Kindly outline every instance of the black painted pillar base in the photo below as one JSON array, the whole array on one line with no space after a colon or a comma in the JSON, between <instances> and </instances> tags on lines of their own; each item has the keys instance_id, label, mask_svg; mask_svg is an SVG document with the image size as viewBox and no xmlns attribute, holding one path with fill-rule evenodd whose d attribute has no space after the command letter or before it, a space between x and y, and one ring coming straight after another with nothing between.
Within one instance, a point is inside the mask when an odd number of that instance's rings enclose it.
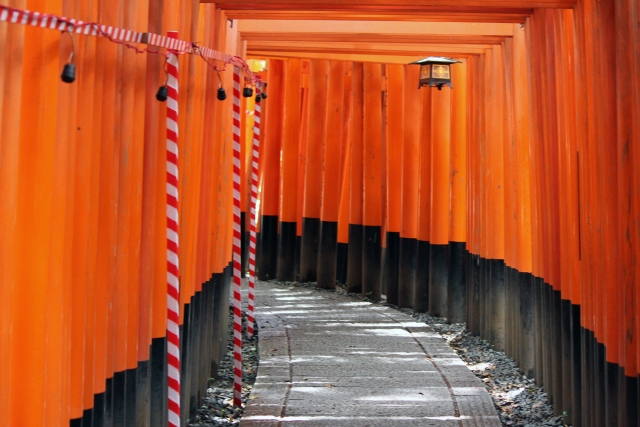
<instances>
[{"instance_id":1,"label":"black painted pillar base","mask_svg":"<svg viewBox=\"0 0 640 427\"><path fill-rule=\"evenodd\" d=\"M362 294L372 300L378 302L381 298L381 226L363 226L363 277Z\"/></svg>"},{"instance_id":2,"label":"black painted pillar base","mask_svg":"<svg viewBox=\"0 0 640 427\"><path fill-rule=\"evenodd\" d=\"M278 216L263 215L261 218L261 226L258 238L256 267L257 271L258 280L273 280L276 276L276 271L278 255Z\"/></svg>"},{"instance_id":3,"label":"black painted pillar base","mask_svg":"<svg viewBox=\"0 0 640 427\"><path fill-rule=\"evenodd\" d=\"M337 263L336 278L337 282L343 285L347 284L347 277L348 255L348 249L349 243L342 243L338 242L337 245Z\"/></svg>"},{"instance_id":4,"label":"black painted pillar base","mask_svg":"<svg viewBox=\"0 0 640 427\"><path fill-rule=\"evenodd\" d=\"M520 327L519 354L520 354L519 363L521 370L528 378L534 378L535 374L534 370L535 366L535 332L534 328L535 308L532 303L534 296L534 284L533 286L534 277L529 273L518 273L519 285L519 307L520 319L519 317Z\"/></svg>"},{"instance_id":5,"label":"black painted pillar base","mask_svg":"<svg viewBox=\"0 0 640 427\"><path fill-rule=\"evenodd\" d=\"M155 426L168 425L166 406L167 398L167 373L166 350L166 338L153 338L151 346L151 411L150 415L151 421L151 426Z\"/></svg>"},{"instance_id":6,"label":"black painted pillar base","mask_svg":"<svg viewBox=\"0 0 640 427\"><path fill-rule=\"evenodd\" d=\"M572 375L571 338L571 304L570 300L560 299L560 324L558 329L561 336L561 354L562 370L561 377L557 380L561 381L562 395L562 408L555 410L560 416L563 412L570 413L574 412L573 404Z\"/></svg>"},{"instance_id":7,"label":"black painted pillar base","mask_svg":"<svg viewBox=\"0 0 640 427\"><path fill-rule=\"evenodd\" d=\"M400 249L398 281L398 306L404 308L412 308L414 303L415 284L416 276L417 252L417 239L413 238L406 238L400 237Z\"/></svg>"},{"instance_id":8,"label":"black painted pillar base","mask_svg":"<svg viewBox=\"0 0 640 427\"><path fill-rule=\"evenodd\" d=\"M449 242L449 249L450 258L449 265L449 275L447 295L447 305L448 321L452 323L460 323L465 322L466 318L466 260L465 247L467 243L461 242Z\"/></svg>"},{"instance_id":9,"label":"black painted pillar base","mask_svg":"<svg viewBox=\"0 0 640 427\"><path fill-rule=\"evenodd\" d=\"M475 335L480 335L480 304L481 300L480 295L480 263L481 259L479 255L469 253L467 266L468 270L467 281L468 279L467 294L467 326L470 332Z\"/></svg>"},{"instance_id":10,"label":"black painted pillar base","mask_svg":"<svg viewBox=\"0 0 640 427\"><path fill-rule=\"evenodd\" d=\"M386 282L384 285L386 291L387 303L391 304L398 305L399 301L399 282L400 248L400 237L399 232L387 232L387 237L386 241L387 245L386 249L385 266L386 272L385 276Z\"/></svg>"},{"instance_id":11,"label":"black painted pillar base","mask_svg":"<svg viewBox=\"0 0 640 427\"><path fill-rule=\"evenodd\" d=\"M605 376L606 358L604 345L594 339L595 359L595 364L594 368L595 376L595 381L594 388L595 394L594 398L595 404L595 412L594 425L599 426L607 426L606 421L606 400L605 393L606 381Z\"/></svg>"},{"instance_id":12,"label":"black painted pillar base","mask_svg":"<svg viewBox=\"0 0 640 427\"><path fill-rule=\"evenodd\" d=\"M276 275L276 279L280 281L295 281L295 260L296 238L296 222L280 222L280 232L278 238L278 257Z\"/></svg>"},{"instance_id":13,"label":"black painted pillar base","mask_svg":"<svg viewBox=\"0 0 640 427\"><path fill-rule=\"evenodd\" d=\"M294 273L296 282L300 282L300 264L301 258L300 260L301 255L302 237L297 235L296 234L295 254Z\"/></svg>"},{"instance_id":14,"label":"black painted pillar base","mask_svg":"<svg viewBox=\"0 0 640 427\"><path fill-rule=\"evenodd\" d=\"M347 262L347 277L346 279L348 292L360 293L362 290L362 272L363 240L363 225L349 224L349 238Z\"/></svg>"},{"instance_id":15,"label":"black painted pillar base","mask_svg":"<svg viewBox=\"0 0 640 427\"><path fill-rule=\"evenodd\" d=\"M119 426L126 427L126 380L126 374L123 370L119 372L115 372L113 378L113 422L114 426Z\"/></svg>"},{"instance_id":16,"label":"black painted pillar base","mask_svg":"<svg viewBox=\"0 0 640 427\"><path fill-rule=\"evenodd\" d=\"M447 317L447 295L448 285L449 263L449 245L431 244L430 250L429 267L430 276L429 285L429 315L437 317Z\"/></svg>"},{"instance_id":17,"label":"black painted pillar base","mask_svg":"<svg viewBox=\"0 0 640 427\"><path fill-rule=\"evenodd\" d=\"M428 311L429 303L429 270L430 248L430 243L426 241L417 240L417 256L416 275L414 293L414 311L423 313Z\"/></svg>"},{"instance_id":18,"label":"black painted pillar base","mask_svg":"<svg viewBox=\"0 0 640 427\"><path fill-rule=\"evenodd\" d=\"M619 378L619 372L618 374L619 365L605 361L605 368L604 366L605 374L605 414L606 424L604 425L618 426L618 400L619 386L618 382Z\"/></svg>"},{"instance_id":19,"label":"black painted pillar base","mask_svg":"<svg viewBox=\"0 0 640 427\"><path fill-rule=\"evenodd\" d=\"M581 340L580 311L580 306L572 304L570 317L571 321L571 358L572 402L572 411L567 420L570 424L578 427L582 426L582 404L583 400L582 377L582 369Z\"/></svg>"},{"instance_id":20,"label":"black painted pillar base","mask_svg":"<svg viewBox=\"0 0 640 427\"><path fill-rule=\"evenodd\" d=\"M137 370L136 399L136 410L135 427L150 427L150 361L139 361Z\"/></svg>"},{"instance_id":21,"label":"black painted pillar base","mask_svg":"<svg viewBox=\"0 0 640 427\"><path fill-rule=\"evenodd\" d=\"M543 338L544 323L543 320L544 316L543 309L542 291L544 286L543 279L534 276L533 283L534 325L535 325L534 335L535 343L535 377L538 384L542 386L546 385L545 366L545 362L543 348L545 345Z\"/></svg>"},{"instance_id":22,"label":"black painted pillar base","mask_svg":"<svg viewBox=\"0 0 640 427\"><path fill-rule=\"evenodd\" d=\"M336 285L337 251L337 222L320 221L320 233L318 259L317 286L324 289L334 289Z\"/></svg>"},{"instance_id":23,"label":"black painted pillar base","mask_svg":"<svg viewBox=\"0 0 640 427\"><path fill-rule=\"evenodd\" d=\"M489 274L489 306L490 326L489 340L496 350L504 351L505 347L505 311L506 307L505 300L505 291L504 274L505 266L503 260L495 259L489 260L490 273Z\"/></svg>"},{"instance_id":24,"label":"black painted pillar base","mask_svg":"<svg viewBox=\"0 0 640 427\"><path fill-rule=\"evenodd\" d=\"M300 256L300 273L299 282L315 282L317 279L317 273L318 253L320 230L320 219L316 218L302 218L302 225L301 249Z\"/></svg>"},{"instance_id":25,"label":"black painted pillar base","mask_svg":"<svg viewBox=\"0 0 640 427\"><path fill-rule=\"evenodd\" d=\"M618 398L618 427L629 427L638 425L637 411L640 410L640 405L638 405L637 382L637 377L632 377L625 375L625 371L623 367L618 367L618 383L619 387Z\"/></svg>"}]
</instances>

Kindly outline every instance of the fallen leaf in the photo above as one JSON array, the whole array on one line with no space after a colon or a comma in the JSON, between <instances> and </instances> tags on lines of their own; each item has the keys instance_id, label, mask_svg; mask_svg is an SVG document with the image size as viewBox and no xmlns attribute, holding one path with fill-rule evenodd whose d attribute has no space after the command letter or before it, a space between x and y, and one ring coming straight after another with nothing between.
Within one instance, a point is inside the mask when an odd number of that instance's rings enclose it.
<instances>
[{"instance_id":1,"label":"fallen leaf","mask_svg":"<svg viewBox=\"0 0 640 427\"><path fill-rule=\"evenodd\" d=\"M541 406L542 406L542 402L538 402L534 404L533 403L532 408L537 408Z\"/></svg>"},{"instance_id":2,"label":"fallen leaf","mask_svg":"<svg viewBox=\"0 0 640 427\"><path fill-rule=\"evenodd\" d=\"M326 383L326 384L323 385L328 388L332 388L335 387L331 384Z\"/></svg>"}]
</instances>

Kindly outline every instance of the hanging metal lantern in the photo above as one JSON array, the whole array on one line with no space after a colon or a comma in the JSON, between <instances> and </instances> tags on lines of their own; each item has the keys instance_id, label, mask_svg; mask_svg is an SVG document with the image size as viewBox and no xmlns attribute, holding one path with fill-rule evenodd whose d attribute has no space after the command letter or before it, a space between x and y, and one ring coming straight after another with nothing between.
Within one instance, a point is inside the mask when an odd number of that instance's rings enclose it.
<instances>
[{"instance_id":1,"label":"hanging metal lantern","mask_svg":"<svg viewBox=\"0 0 640 427\"><path fill-rule=\"evenodd\" d=\"M458 63L462 62L451 58L441 57L428 57L423 59L410 63L420 65L420 72L419 89L423 86L437 87L440 91L444 85L452 88L451 77L451 64Z\"/></svg>"},{"instance_id":2,"label":"hanging metal lantern","mask_svg":"<svg viewBox=\"0 0 640 427\"><path fill-rule=\"evenodd\" d=\"M247 98L252 97L253 93L253 89L250 87L244 87L243 92L243 97Z\"/></svg>"}]
</instances>

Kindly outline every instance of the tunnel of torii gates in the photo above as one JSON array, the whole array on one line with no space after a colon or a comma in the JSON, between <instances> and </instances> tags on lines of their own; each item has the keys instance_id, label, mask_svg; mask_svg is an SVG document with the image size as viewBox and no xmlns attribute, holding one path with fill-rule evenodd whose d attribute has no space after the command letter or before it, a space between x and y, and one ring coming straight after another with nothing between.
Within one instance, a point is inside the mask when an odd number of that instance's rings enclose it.
<instances>
[{"instance_id":1,"label":"tunnel of torii gates","mask_svg":"<svg viewBox=\"0 0 640 427\"><path fill-rule=\"evenodd\" d=\"M8 6L160 35L177 29L179 39L247 60L252 73L267 83L259 139L257 273L260 280L313 281L325 289L343 282L350 291L459 322L515 359L524 373L545 387L555 408L571 426L638 426L640 267L640 7L637 0L446 0L331 0L322 2L223 0L217 4L180 0L8 0ZM19 15L2 13L0 27L0 195L0 424L11 426L167 426L167 283L166 108L154 95L166 79L163 57L148 36L126 41L147 54L79 30L74 36L76 80L72 85L60 82L60 71L70 60L71 38ZM179 105L179 248L182 424L195 411L226 349L233 229L233 65L182 53L178 58L180 95L168 107ZM241 99L241 203L245 251L248 246L254 97ZM406 64L430 55L452 57L462 62L452 65L453 89L418 88L419 66ZM214 94L222 84L230 98L220 103Z\"/></svg>"}]
</instances>

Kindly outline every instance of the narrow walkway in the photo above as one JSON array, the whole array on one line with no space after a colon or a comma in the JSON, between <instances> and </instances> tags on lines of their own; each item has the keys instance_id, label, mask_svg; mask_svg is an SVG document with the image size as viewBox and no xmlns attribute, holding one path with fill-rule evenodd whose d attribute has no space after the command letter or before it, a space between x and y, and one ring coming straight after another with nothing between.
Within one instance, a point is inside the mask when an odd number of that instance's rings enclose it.
<instances>
[{"instance_id":1,"label":"narrow walkway","mask_svg":"<svg viewBox=\"0 0 640 427\"><path fill-rule=\"evenodd\" d=\"M479 381L437 333L424 324L415 322L411 317L384 306L357 301L337 294L296 287L287 287L270 283L258 283L256 291L256 318L259 325L259 340L260 362L257 379L242 419L241 427L278 427L283 426L326 427L359 426L363 427L470 426L501 426L489 395Z\"/></svg>"}]
</instances>

